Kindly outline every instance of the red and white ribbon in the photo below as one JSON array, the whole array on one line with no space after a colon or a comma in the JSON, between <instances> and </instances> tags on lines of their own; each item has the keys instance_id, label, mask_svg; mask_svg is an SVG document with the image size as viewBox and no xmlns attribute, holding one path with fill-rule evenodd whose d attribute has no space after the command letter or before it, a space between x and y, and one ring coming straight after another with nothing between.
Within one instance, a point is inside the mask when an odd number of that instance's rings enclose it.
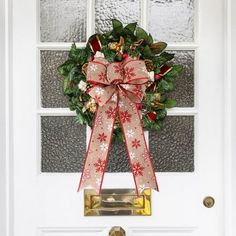
<instances>
[{"instance_id":1,"label":"red and white ribbon","mask_svg":"<svg viewBox=\"0 0 236 236\"><path fill-rule=\"evenodd\" d=\"M78 190L85 188L91 188L100 193L112 138L115 120L118 114L123 133L128 154L129 160L135 183L137 194L140 194L146 188L151 188L158 191L158 187L154 170L149 151L145 140L141 117L141 112L137 108L136 104L141 102L146 89L145 84L149 79L145 64L143 60L136 60L129 58L122 62L115 62L110 64L103 58L94 58L96 59L88 64L87 75L87 82L94 86L88 92L98 105L87 151L86 158Z\"/></svg>"}]
</instances>

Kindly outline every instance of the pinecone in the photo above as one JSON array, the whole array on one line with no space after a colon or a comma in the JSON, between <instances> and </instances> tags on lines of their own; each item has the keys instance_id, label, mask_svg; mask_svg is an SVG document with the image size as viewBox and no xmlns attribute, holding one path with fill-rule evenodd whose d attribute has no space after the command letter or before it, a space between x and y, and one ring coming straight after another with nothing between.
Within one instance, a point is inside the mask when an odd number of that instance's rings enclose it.
<instances>
[{"instance_id":1,"label":"pinecone","mask_svg":"<svg viewBox=\"0 0 236 236\"><path fill-rule=\"evenodd\" d=\"M146 59L144 60L146 67L147 71L149 72L154 70L154 66L152 60L148 59Z\"/></svg>"}]
</instances>

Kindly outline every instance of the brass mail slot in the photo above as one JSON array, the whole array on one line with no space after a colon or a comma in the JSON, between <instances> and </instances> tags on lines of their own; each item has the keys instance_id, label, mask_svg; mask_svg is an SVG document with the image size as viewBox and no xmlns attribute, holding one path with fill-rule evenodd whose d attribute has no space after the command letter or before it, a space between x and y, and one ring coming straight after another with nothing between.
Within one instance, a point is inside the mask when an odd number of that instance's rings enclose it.
<instances>
[{"instance_id":1,"label":"brass mail slot","mask_svg":"<svg viewBox=\"0 0 236 236\"><path fill-rule=\"evenodd\" d=\"M135 189L103 189L100 194L95 194L93 190L84 190L84 216L115 216L119 215L142 216L151 216L151 189L145 189L141 195L137 196Z\"/></svg>"}]
</instances>

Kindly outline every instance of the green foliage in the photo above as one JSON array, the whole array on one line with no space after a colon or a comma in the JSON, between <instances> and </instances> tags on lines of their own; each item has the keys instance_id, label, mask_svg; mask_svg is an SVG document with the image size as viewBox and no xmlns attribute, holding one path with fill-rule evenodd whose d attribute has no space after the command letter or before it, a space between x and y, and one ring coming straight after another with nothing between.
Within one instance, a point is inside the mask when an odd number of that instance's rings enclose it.
<instances>
[{"instance_id":1,"label":"green foliage","mask_svg":"<svg viewBox=\"0 0 236 236\"><path fill-rule=\"evenodd\" d=\"M109 32L102 34L95 34L90 37L85 48L78 48L75 43L73 43L69 52L67 60L63 64L58 67L58 73L64 78L63 85L64 94L68 97L68 104L71 111L76 111L75 122L82 125L88 124L91 128L93 124L94 113L84 108L85 105L91 98L86 92L81 90L78 86L81 81L86 81L86 78L81 68L92 59L93 53L89 44L96 36L99 40L102 46L101 51L109 63L123 60L122 54L117 53L109 48L109 43L114 42L119 42L122 36L124 39L123 51L133 58L147 59L152 60L155 74L161 74L161 75L161 77L153 82L154 87L150 90L146 89L146 95L142 102L143 106L142 113L142 122L144 129L149 130L151 129L158 130L162 127L162 123L167 114L167 109L171 108L176 106L176 101L168 98L168 93L174 90L174 81L180 76L182 69L182 65L172 65L170 70L162 74L161 73L162 69L162 66L167 64L174 58L174 54L165 51L167 44L164 42L154 42L152 35L148 33L140 27L137 27L137 23L131 23L125 26L117 19L113 19L112 22L113 29ZM124 141L124 140L121 128L119 126L114 129L113 138L117 140ZM148 116L148 112L154 112L156 116L155 120L150 120ZM160 94L160 101L156 102L156 93ZM93 85L87 85L87 88L91 87Z\"/></svg>"},{"instance_id":2,"label":"green foliage","mask_svg":"<svg viewBox=\"0 0 236 236\"><path fill-rule=\"evenodd\" d=\"M163 42L156 42L158 43L153 43L150 47L153 53L155 54L159 54L167 47L167 43Z\"/></svg>"},{"instance_id":3,"label":"green foliage","mask_svg":"<svg viewBox=\"0 0 236 236\"><path fill-rule=\"evenodd\" d=\"M129 23L131 24L126 25L124 29L127 30L128 34L130 33L134 34L137 24L138 23Z\"/></svg>"}]
</instances>

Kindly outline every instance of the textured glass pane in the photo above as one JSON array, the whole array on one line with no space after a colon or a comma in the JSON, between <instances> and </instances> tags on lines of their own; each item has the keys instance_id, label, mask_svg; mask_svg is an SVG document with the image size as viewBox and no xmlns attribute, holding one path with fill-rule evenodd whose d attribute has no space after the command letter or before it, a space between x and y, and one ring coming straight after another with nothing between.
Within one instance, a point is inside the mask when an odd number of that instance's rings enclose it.
<instances>
[{"instance_id":1,"label":"textured glass pane","mask_svg":"<svg viewBox=\"0 0 236 236\"><path fill-rule=\"evenodd\" d=\"M175 53L175 58L172 63L176 64L180 64L183 66L183 70L181 74L175 83L175 89L173 92L169 93L169 97L177 100L177 106L180 107L193 107L194 105L194 51L172 51L172 53Z\"/></svg>"},{"instance_id":2,"label":"textured glass pane","mask_svg":"<svg viewBox=\"0 0 236 236\"><path fill-rule=\"evenodd\" d=\"M40 52L41 60L41 93L42 107L47 108L63 108L68 106L67 98L63 95L63 77L59 76L57 70L57 66L64 62L67 58L68 52L64 51L50 51L46 50ZM170 51L175 54L175 58L172 62L183 65L183 71L180 77L176 81L176 89L168 95L172 98L177 99L177 107L193 107L194 105L194 51Z\"/></svg>"},{"instance_id":3,"label":"textured glass pane","mask_svg":"<svg viewBox=\"0 0 236 236\"><path fill-rule=\"evenodd\" d=\"M149 0L149 9L148 20L149 30L155 39L168 42L190 42L194 41L194 0Z\"/></svg>"},{"instance_id":4,"label":"textured glass pane","mask_svg":"<svg viewBox=\"0 0 236 236\"><path fill-rule=\"evenodd\" d=\"M67 107L68 105L67 98L64 96L63 91L63 78L59 75L57 71L57 67L65 61L68 55L68 52L64 51L49 51L45 50L47 51L41 51L40 53L41 67L41 101L42 107L47 108L57 108L62 107L60 108Z\"/></svg>"},{"instance_id":5,"label":"textured glass pane","mask_svg":"<svg viewBox=\"0 0 236 236\"><path fill-rule=\"evenodd\" d=\"M67 42L71 41L82 42L86 41L86 18L87 12L86 5L87 1L81 0L40 0L40 36L42 42Z\"/></svg>"},{"instance_id":6,"label":"textured glass pane","mask_svg":"<svg viewBox=\"0 0 236 236\"><path fill-rule=\"evenodd\" d=\"M74 123L74 117L48 117L41 117L41 126L42 130L41 134L42 160L42 172L81 172L84 163L86 144L86 127ZM150 150L153 160L155 171L164 172L190 172L194 170L194 118L191 116L169 116L165 121L163 129L158 132L151 131L149 134L149 144ZM118 142L112 144L111 150L109 156L107 170L109 172L130 172L129 163L124 143Z\"/></svg>"},{"instance_id":7,"label":"textured glass pane","mask_svg":"<svg viewBox=\"0 0 236 236\"><path fill-rule=\"evenodd\" d=\"M133 22L140 22L140 15L141 17L140 8L140 0L115 0L117 1L111 0L96 0L95 3L95 28L96 32L104 33L105 32L111 29L111 20L115 18L116 19L120 20L123 24L125 24Z\"/></svg>"},{"instance_id":8,"label":"textured glass pane","mask_svg":"<svg viewBox=\"0 0 236 236\"><path fill-rule=\"evenodd\" d=\"M158 133L153 131L149 132L149 144L150 150L153 160L154 166L156 171L163 172L190 172L194 171L194 116L168 116L164 123L164 126Z\"/></svg>"},{"instance_id":9,"label":"textured glass pane","mask_svg":"<svg viewBox=\"0 0 236 236\"><path fill-rule=\"evenodd\" d=\"M71 172L80 171L83 167L86 150L86 127L81 125L75 124L74 117L60 117L46 116L41 118L41 157L41 168L42 172Z\"/></svg>"},{"instance_id":10,"label":"textured glass pane","mask_svg":"<svg viewBox=\"0 0 236 236\"><path fill-rule=\"evenodd\" d=\"M155 171L162 172L190 172L194 171L194 117L190 116L168 116L165 120L163 128L159 132L153 131L149 131L149 146L154 166ZM125 147L124 143L116 143L112 148L108 161L107 172L130 172L130 169Z\"/></svg>"}]
</instances>

